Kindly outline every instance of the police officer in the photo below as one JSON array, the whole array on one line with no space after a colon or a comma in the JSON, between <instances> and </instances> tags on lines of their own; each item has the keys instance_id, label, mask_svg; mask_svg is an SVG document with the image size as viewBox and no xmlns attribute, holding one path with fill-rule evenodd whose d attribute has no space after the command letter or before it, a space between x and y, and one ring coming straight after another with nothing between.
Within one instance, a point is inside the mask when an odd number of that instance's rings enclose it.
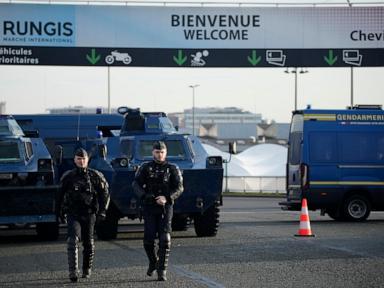
<instances>
[{"instance_id":1,"label":"police officer","mask_svg":"<svg viewBox=\"0 0 384 288\"><path fill-rule=\"evenodd\" d=\"M143 206L144 228L144 246L149 262L149 266L147 272L147 276L152 276L154 271L157 270L158 278L159 281L166 281L166 269L167 269L171 243L171 237L170 235L174 201L180 196L183 191L183 181L181 173L178 167L166 161L167 149L165 143L161 141L158 141L153 144L152 156L153 154L153 160L142 165L137 171L133 184L133 188L137 196L142 200ZM155 240L158 236L159 242L159 246L157 254L155 248Z\"/></svg>"},{"instance_id":2,"label":"police officer","mask_svg":"<svg viewBox=\"0 0 384 288\"><path fill-rule=\"evenodd\" d=\"M61 184L61 188L58 203L58 209L59 215L62 221L66 218L68 225L67 247L68 255L69 277L72 282L77 282L79 273L78 266L78 251L80 239L82 240L83 248L83 255L82 278L89 278L91 274L91 270L94 256L94 230L95 222L104 220L109 203L109 198L108 185L102 173L88 167L88 154L84 149L80 148L75 151L74 160L76 167L72 170L65 172L60 180Z\"/></svg>"}]
</instances>

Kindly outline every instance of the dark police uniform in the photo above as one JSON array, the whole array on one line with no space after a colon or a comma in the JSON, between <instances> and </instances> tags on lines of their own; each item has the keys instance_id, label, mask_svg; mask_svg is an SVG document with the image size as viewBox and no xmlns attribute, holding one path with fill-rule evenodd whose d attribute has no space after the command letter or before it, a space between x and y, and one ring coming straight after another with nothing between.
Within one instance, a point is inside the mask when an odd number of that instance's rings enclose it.
<instances>
[{"instance_id":1,"label":"dark police uniform","mask_svg":"<svg viewBox=\"0 0 384 288\"><path fill-rule=\"evenodd\" d=\"M153 272L157 269L158 275L158 280L166 281L166 269L167 269L171 243L171 237L170 235L174 201L180 196L183 191L183 181L181 173L179 169L176 165L166 162L157 162L153 160L142 165L136 173L134 181L132 185L137 196L142 200L143 206L144 228L144 247L149 260L149 267L147 273L148 276L152 276ZM166 199L166 204L163 206L157 204L155 198L158 196L164 196ZM158 254L155 250L155 240L158 236L159 242Z\"/></svg>"},{"instance_id":2,"label":"dark police uniform","mask_svg":"<svg viewBox=\"0 0 384 288\"><path fill-rule=\"evenodd\" d=\"M83 244L83 278L89 278L93 262L94 254L94 229L96 217L105 218L107 209L109 204L109 198L108 185L102 173L90 168L82 168L77 167L64 173L61 179L61 191L58 203L58 207L61 218L66 216L68 225L67 248L68 254L69 276L72 282L76 282L78 277L78 250L80 239ZM76 155L82 157L87 155L85 150L81 149L82 151L77 150Z\"/></svg>"}]
</instances>

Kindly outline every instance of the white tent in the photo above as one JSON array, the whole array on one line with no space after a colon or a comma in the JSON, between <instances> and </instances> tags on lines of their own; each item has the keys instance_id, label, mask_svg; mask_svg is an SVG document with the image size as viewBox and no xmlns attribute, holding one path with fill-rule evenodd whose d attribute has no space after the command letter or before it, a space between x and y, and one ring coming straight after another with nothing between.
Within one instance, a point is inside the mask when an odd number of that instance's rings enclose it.
<instances>
[{"instance_id":1,"label":"white tent","mask_svg":"<svg viewBox=\"0 0 384 288\"><path fill-rule=\"evenodd\" d=\"M268 176L281 177L285 176L285 169L287 157L287 148L283 146L274 144L260 144L251 147L244 151L236 155L232 155L231 160L228 164L228 176ZM203 144L204 147L209 155L214 156L221 156L225 159L229 160L229 154L207 144Z\"/></svg>"}]
</instances>

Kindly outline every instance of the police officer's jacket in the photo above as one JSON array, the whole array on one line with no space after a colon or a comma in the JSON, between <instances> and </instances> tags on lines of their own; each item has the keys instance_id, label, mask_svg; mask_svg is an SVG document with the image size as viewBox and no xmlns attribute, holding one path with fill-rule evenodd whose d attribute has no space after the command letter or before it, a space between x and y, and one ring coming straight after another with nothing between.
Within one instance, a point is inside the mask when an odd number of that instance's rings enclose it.
<instances>
[{"instance_id":1,"label":"police officer's jacket","mask_svg":"<svg viewBox=\"0 0 384 288\"><path fill-rule=\"evenodd\" d=\"M139 199L143 200L144 205L156 205L154 198L158 196L165 196L168 205L172 205L176 199L180 196L183 191L183 179L180 170L177 166L166 161L164 162L157 162L153 160L142 164L136 173L134 181L132 185L135 192Z\"/></svg>"},{"instance_id":2,"label":"police officer's jacket","mask_svg":"<svg viewBox=\"0 0 384 288\"><path fill-rule=\"evenodd\" d=\"M60 181L61 185L61 189L58 202L58 209L60 214L79 215L84 215L93 213L103 215L105 216L110 200L108 189L108 185L102 173L96 170L89 168L78 168L78 167L63 174Z\"/></svg>"}]
</instances>

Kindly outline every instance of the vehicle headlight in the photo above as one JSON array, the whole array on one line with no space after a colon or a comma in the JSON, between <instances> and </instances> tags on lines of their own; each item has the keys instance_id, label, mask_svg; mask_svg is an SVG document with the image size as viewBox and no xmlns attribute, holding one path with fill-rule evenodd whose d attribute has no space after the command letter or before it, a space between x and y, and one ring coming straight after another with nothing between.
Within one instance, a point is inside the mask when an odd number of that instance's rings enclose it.
<instances>
[{"instance_id":1,"label":"vehicle headlight","mask_svg":"<svg viewBox=\"0 0 384 288\"><path fill-rule=\"evenodd\" d=\"M222 166L222 157L220 156L209 156L211 157L207 157L206 164L207 168L221 168Z\"/></svg>"},{"instance_id":2,"label":"vehicle headlight","mask_svg":"<svg viewBox=\"0 0 384 288\"><path fill-rule=\"evenodd\" d=\"M215 158L209 158L208 161L209 165L216 165L217 159Z\"/></svg>"},{"instance_id":3,"label":"vehicle headlight","mask_svg":"<svg viewBox=\"0 0 384 288\"><path fill-rule=\"evenodd\" d=\"M26 172L21 172L17 173L17 176L22 180L26 180L28 176L28 173Z\"/></svg>"},{"instance_id":4,"label":"vehicle headlight","mask_svg":"<svg viewBox=\"0 0 384 288\"><path fill-rule=\"evenodd\" d=\"M51 170L52 168L52 160L50 159L38 159L38 170L48 169Z\"/></svg>"},{"instance_id":5,"label":"vehicle headlight","mask_svg":"<svg viewBox=\"0 0 384 288\"><path fill-rule=\"evenodd\" d=\"M120 167L127 167L128 165L128 159L124 158L121 158L119 162Z\"/></svg>"}]
</instances>

